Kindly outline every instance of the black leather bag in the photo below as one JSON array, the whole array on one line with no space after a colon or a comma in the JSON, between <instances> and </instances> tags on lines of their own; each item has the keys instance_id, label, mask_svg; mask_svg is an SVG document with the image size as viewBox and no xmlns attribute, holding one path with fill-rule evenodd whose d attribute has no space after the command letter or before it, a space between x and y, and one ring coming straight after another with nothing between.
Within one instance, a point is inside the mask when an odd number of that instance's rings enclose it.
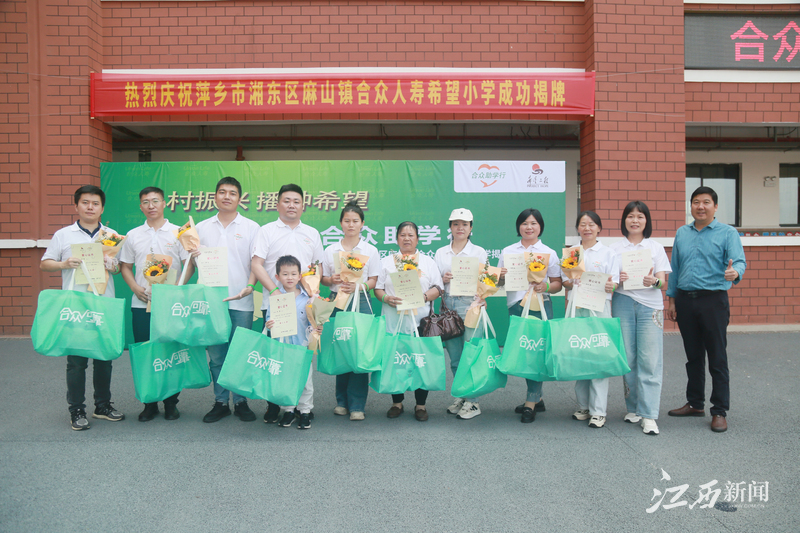
<instances>
[{"instance_id":1,"label":"black leather bag","mask_svg":"<svg viewBox=\"0 0 800 533\"><path fill-rule=\"evenodd\" d=\"M440 336L443 341L449 340L463 335L465 331L465 325L462 319L456 311L448 308L443 297L439 314L432 313L428 316L422 319L420 323L420 335L424 337L429 337ZM439 288L440 295L442 294Z\"/></svg>"}]
</instances>

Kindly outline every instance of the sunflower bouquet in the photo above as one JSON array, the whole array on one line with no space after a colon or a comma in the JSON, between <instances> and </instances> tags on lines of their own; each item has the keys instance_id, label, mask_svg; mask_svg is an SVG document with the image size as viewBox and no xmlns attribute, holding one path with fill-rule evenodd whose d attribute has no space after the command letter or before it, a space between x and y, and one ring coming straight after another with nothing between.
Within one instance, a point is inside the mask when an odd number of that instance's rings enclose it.
<instances>
[{"instance_id":1,"label":"sunflower bouquet","mask_svg":"<svg viewBox=\"0 0 800 533\"><path fill-rule=\"evenodd\" d=\"M417 270L421 278L422 273L419 269L419 252L412 254L395 254L394 258L396 270L400 272L411 270Z\"/></svg>"},{"instance_id":2,"label":"sunflower bouquet","mask_svg":"<svg viewBox=\"0 0 800 533\"><path fill-rule=\"evenodd\" d=\"M301 274L301 283L309 295L313 295L319 293L320 282L322 275L322 269L320 261L317 260L308 265L308 270Z\"/></svg>"},{"instance_id":3,"label":"sunflower bouquet","mask_svg":"<svg viewBox=\"0 0 800 533\"><path fill-rule=\"evenodd\" d=\"M476 298L468 309L464 321L467 327L473 328L477 327L480 317L480 311L485 302L485 298L493 295L498 292L499 288L498 286L500 273L500 268L490 266L488 263L484 265L480 265L481 272L478 279L476 294Z\"/></svg>"},{"instance_id":4,"label":"sunflower bouquet","mask_svg":"<svg viewBox=\"0 0 800 533\"><path fill-rule=\"evenodd\" d=\"M126 238L126 237L105 229L101 229L96 237L94 242L101 244L103 248L103 254L109 257L115 257L122 248L122 244Z\"/></svg>"},{"instance_id":5,"label":"sunflower bouquet","mask_svg":"<svg viewBox=\"0 0 800 533\"><path fill-rule=\"evenodd\" d=\"M526 268L528 282L536 284L543 282L547 277L547 269L549 262L550 254L525 252L524 257Z\"/></svg>"},{"instance_id":6,"label":"sunflower bouquet","mask_svg":"<svg viewBox=\"0 0 800 533\"><path fill-rule=\"evenodd\" d=\"M177 230L173 230L173 233L186 251L193 251L198 249L200 245L200 238L192 218L190 215L189 221L182 226Z\"/></svg>"},{"instance_id":7,"label":"sunflower bouquet","mask_svg":"<svg viewBox=\"0 0 800 533\"><path fill-rule=\"evenodd\" d=\"M561 262L561 267L562 271L567 278L572 280L580 278L581 274L585 272L584 257L584 251L581 245L568 248L563 248Z\"/></svg>"},{"instance_id":8,"label":"sunflower bouquet","mask_svg":"<svg viewBox=\"0 0 800 533\"><path fill-rule=\"evenodd\" d=\"M361 281L364 269L370 257L368 256L350 252L346 254L340 254L341 271L340 275L343 281L352 282L356 282Z\"/></svg>"},{"instance_id":9,"label":"sunflower bouquet","mask_svg":"<svg viewBox=\"0 0 800 533\"><path fill-rule=\"evenodd\" d=\"M308 334L309 343L308 348L316 353L320 345L320 335L316 329L323 326L328 321L335 307L334 303L327 298L321 298L319 295L315 295L306 306L306 315L310 324Z\"/></svg>"},{"instance_id":10,"label":"sunflower bouquet","mask_svg":"<svg viewBox=\"0 0 800 533\"><path fill-rule=\"evenodd\" d=\"M143 276L150 286L157 284L164 284L167 280L168 274L172 265L173 258L171 256L158 254L148 254L143 272ZM150 302L148 302L147 311L150 312Z\"/></svg>"}]
</instances>

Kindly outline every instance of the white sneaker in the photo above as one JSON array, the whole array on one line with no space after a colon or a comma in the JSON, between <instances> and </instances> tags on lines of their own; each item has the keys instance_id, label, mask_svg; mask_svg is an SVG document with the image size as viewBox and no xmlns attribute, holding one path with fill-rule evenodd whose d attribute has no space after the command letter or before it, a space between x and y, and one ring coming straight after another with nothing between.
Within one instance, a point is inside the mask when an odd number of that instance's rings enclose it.
<instances>
[{"instance_id":1,"label":"white sneaker","mask_svg":"<svg viewBox=\"0 0 800 533\"><path fill-rule=\"evenodd\" d=\"M659 430L655 420L651 419L643 418L641 424L643 429L643 433L651 435L659 435Z\"/></svg>"},{"instance_id":2,"label":"white sneaker","mask_svg":"<svg viewBox=\"0 0 800 533\"><path fill-rule=\"evenodd\" d=\"M624 418L624 422L631 423L636 424L634 423L639 423L642 419L643 418L639 416L634 413L627 413Z\"/></svg>"},{"instance_id":3,"label":"white sneaker","mask_svg":"<svg viewBox=\"0 0 800 533\"><path fill-rule=\"evenodd\" d=\"M335 415L344 416L348 414L349 412L347 408L340 406L336 406L333 411Z\"/></svg>"},{"instance_id":4,"label":"white sneaker","mask_svg":"<svg viewBox=\"0 0 800 533\"><path fill-rule=\"evenodd\" d=\"M350 420L353 421L363 421L365 418L365 413L360 411L354 411L350 413Z\"/></svg>"},{"instance_id":5,"label":"white sneaker","mask_svg":"<svg viewBox=\"0 0 800 533\"><path fill-rule=\"evenodd\" d=\"M447 412L451 414L457 415L460 411L465 402L464 398L456 398L452 404L448 407Z\"/></svg>"},{"instance_id":6,"label":"white sneaker","mask_svg":"<svg viewBox=\"0 0 800 533\"><path fill-rule=\"evenodd\" d=\"M599 428L603 427L606 421L606 417L605 416L601 416L593 415L589 423L589 427L595 428Z\"/></svg>"},{"instance_id":7,"label":"white sneaker","mask_svg":"<svg viewBox=\"0 0 800 533\"><path fill-rule=\"evenodd\" d=\"M474 402L465 401L462 408L458 412L457 418L467 420L475 417L481 414L481 411L478 402L472 403Z\"/></svg>"},{"instance_id":8,"label":"white sneaker","mask_svg":"<svg viewBox=\"0 0 800 533\"><path fill-rule=\"evenodd\" d=\"M573 419L582 421L590 418L589 410L587 409L583 409L575 412L572 416Z\"/></svg>"}]
</instances>

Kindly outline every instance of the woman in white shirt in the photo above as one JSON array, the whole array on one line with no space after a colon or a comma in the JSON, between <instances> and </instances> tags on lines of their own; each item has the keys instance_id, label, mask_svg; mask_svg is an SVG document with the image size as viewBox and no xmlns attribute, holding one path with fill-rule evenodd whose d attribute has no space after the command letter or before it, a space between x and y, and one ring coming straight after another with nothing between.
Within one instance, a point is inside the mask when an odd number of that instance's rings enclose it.
<instances>
[{"instance_id":1,"label":"woman in white shirt","mask_svg":"<svg viewBox=\"0 0 800 533\"><path fill-rule=\"evenodd\" d=\"M474 300L475 296L453 296L450 292L450 282L452 278L452 263L454 257L476 257L479 263L485 264L487 260L487 254L485 249L472 243L470 239L473 223L473 216L469 209L456 209L451 213L449 221L452 237L451 243L437 250L434 260L442 277L445 292L443 299L448 308L457 312L463 320L466 316L467 310ZM463 335L443 342L450 358L452 372L455 377L465 342L469 342L474 332L474 328L467 328ZM481 414L478 398L456 398L451 406L446 410L451 414L456 414L459 419L470 419Z\"/></svg>"},{"instance_id":2,"label":"woman in white shirt","mask_svg":"<svg viewBox=\"0 0 800 533\"><path fill-rule=\"evenodd\" d=\"M619 282L619 262L617 254L610 248L605 246L597 240L599 234L602 230L602 223L600 218L594 211L584 211L578 215L576 225L584 251L584 264L586 272L600 272L610 275L605 284L606 300L604 311L595 316L611 318L611 297ZM583 421L589 419L589 427L600 428L605 424L609 381L610 377L598 379L576 381L575 391L579 409L572 415L573 419ZM580 286L580 280L571 280L562 275L563 286L568 290L568 299L572 299L575 286ZM584 317L591 316L592 311L577 307L575 317Z\"/></svg>"},{"instance_id":3,"label":"woman in white shirt","mask_svg":"<svg viewBox=\"0 0 800 533\"><path fill-rule=\"evenodd\" d=\"M645 434L657 435L659 431L656 421L658 417L662 382L663 356L663 290L666 284L666 275L672 270L663 246L650 238L652 231L652 221L648 206L642 201L631 201L622 212L621 231L625 238L611 245L621 260L623 253L644 250L650 251L650 271L642 279L643 288L629 290L624 287L629 275L624 271L620 273L622 288L614 293L612 303L612 316L620 318L622 333L631 372L624 376L626 411L624 422L635 423L640 422Z\"/></svg>"},{"instance_id":4,"label":"woman in white shirt","mask_svg":"<svg viewBox=\"0 0 800 533\"><path fill-rule=\"evenodd\" d=\"M549 254L547 273L547 279L543 282L532 286L534 291L543 295L544 308L548 318L552 318L553 310L550 295L560 292L562 285L561 280L558 254L539 239L544 232L544 220L539 210L530 208L522 211L516 219L516 225L517 233L521 240L503 249L498 265L501 269L499 285L504 285L506 270L504 266L504 254L521 254L525 252ZM521 414L521 423L530 423L534 421L536 412L541 412L545 410L544 403L542 399L542 382L526 379L527 387L526 401L515 409L516 413ZM509 316L521 316L523 309L521 302L527 291L507 291L507 303ZM542 318L541 311L531 311L530 314L538 318Z\"/></svg>"},{"instance_id":5,"label":"woman in white shirt","mask_svg":"<svg viewBox=\"0 0 800 533\"><path fill-rule=\"evenodd\" d=\"M341 240L325 249L323 259L321 284L331 287L331 299L340 291L351 295L357 291L356 296L360 298L359 307L361 313L372 314L371 308L363 289L368 292L374 288L381 270L380 257L377 249L367 242L361 239L361 233L364 223L364 213L355 201L350 201L343 209L340 215L340 224L345 236ZM352 421L360 421L365 419L365 407L368 391L370 373L349 373L337 375L335 392L337 403L334 414L343 416L349 414ZM352 252L368 256L369 259L362 271L360 283L344 282L336 271L334 260L336 253ZM338 309L333 311L332 318L338 310Z\"/></svg>"},{"instance_id":6,"label":"woman in white shirt","mask_svg":"<svg viewBox=\"0 0 800 533\"><path fill-rule=\"evenodd\" d=\"M390 274L398 270L396 261L403 255L409 255L418 254L419 260L418 267L422 273L420 278L425 304L421 307L416 309L416 315L410 314L414 322L413 327L419 327L421 319L429 315L432 307L432 303L440 293L439 289L443 284L439 271L433 259L417 250L417 246L419 238L417 225L409 220L400 224L397 229L397 242L399 246L399 254L392 254L385 257L381 260L382 268L374 292L376 297L383 303L382 314L386 320L386 332L394 335L400 315L396 308L403 300L396 296ZM428 421L428 414L425 406L428 390L416 389L415 394L416 403L415 410L415 416L418 421ZM387 413L387 417L396 418L402 415L404 394L392 395L393 404ZM408 317L404 317L399 333L409 334L413 333L411 322Z\"/></svg>"}]
</instances>

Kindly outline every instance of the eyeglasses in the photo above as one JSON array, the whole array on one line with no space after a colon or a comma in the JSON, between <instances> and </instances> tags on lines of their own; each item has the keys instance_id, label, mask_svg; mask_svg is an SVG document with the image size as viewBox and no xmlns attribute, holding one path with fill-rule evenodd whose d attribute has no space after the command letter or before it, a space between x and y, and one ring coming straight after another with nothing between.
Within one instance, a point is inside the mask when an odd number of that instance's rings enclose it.
<instances>
[{"instance_id":1,"label":"eyeglasses","mask_svg":"<svg viewBox=\"0 0 800 533\"><path fill-rule=\"evenodd\" d=\"M148 207L152 206L153 207L157 207L163 202L160 200L155 199L157 200L145 200L141 202L141 205L147 208Z\"/></svg>"}]
</instances>

